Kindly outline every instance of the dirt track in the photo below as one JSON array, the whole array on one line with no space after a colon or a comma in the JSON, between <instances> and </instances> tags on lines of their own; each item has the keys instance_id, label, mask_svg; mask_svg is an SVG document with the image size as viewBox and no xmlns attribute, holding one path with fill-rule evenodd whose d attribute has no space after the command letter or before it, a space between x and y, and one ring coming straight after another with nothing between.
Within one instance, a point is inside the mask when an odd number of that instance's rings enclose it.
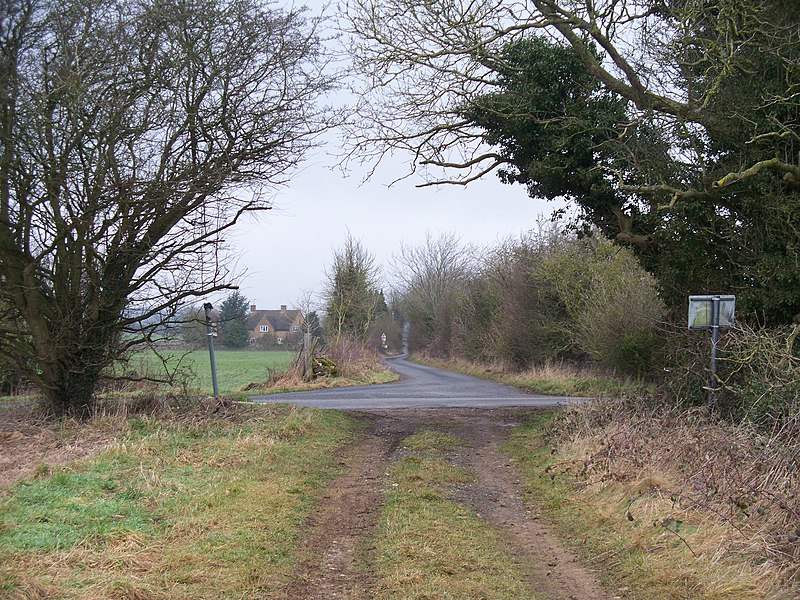
<instances>
[{"instance_id":1,"label":"dirt track","mask_svg":"<svg viewBox=\"0 0 800 600\"><path fill-rule=\"evenodd\" d=\"M507 546L517 558L519 565L536 597L557 600L597 600L614 597L603 591L593 573L577 563L574 556L524 503L520 478L515 468L497 447L527 409L410 409L356 413L368 423L365 433L341 458L345 472L329 484L323 499L306 524L303 542L310 555L300 566L286 592L284 598L335 599L370 599L375 577L371 564L370 534L378 522L386 468L398 451L402 439L420 429L430 429L454 434L468 443L450 454L447 459L477 475L474 483L459 485L453 492L453 499L464 503L501 532Z\"/></svg>"}]
</instances>

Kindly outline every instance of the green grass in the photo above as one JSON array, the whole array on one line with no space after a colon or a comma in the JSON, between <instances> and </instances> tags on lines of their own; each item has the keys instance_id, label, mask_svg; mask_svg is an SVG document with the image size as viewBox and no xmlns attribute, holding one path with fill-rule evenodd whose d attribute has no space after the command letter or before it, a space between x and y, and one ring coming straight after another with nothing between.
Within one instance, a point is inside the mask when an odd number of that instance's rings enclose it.
<instances>
[{"instance_id":1,"label":"green grass","mask_svg":"<svg viewBox=\"0 0 800 600\"><path fill-rule=\"evenodd\" d=\"M286 371L296 357L298 353L280 350L274 351L219 349L215 351L215 357L218 386L221 393L229 393L241 390L246 385L265 381L269 375L269 371ZM187 353L179 351L168 351L163 354L168 360L170 367L180 366L183 375L179 378L188 388L197 389L204 393L211 393L213 389L210 368L210 361L208 349L191 351ZM163 367L160 361L152 351L147 350L137 353L130 361L128 368L142 372L150 372L163 374Z\"/></svg>"},{"instance_id":2,"label":"green grass","mask_svg":"<svg viewBox=\"0 0 800 600\"><path fill-rule=\"evenodd\" d=\"M277 350L272 351L223 349L215 351L215 358L218 386L220 394L236 394L248 387L247 394L264 394L345 386L384 383L398 379L396 374L387 369L365 373L361 378L338 377L334 378L319 378L312 382L305 384L299 381L293 381L287 386L262 386L256 385L267 381L271 373L287 371L297 356L296 352ZM196 350L191 352L169 351L162 354L172 369L179 365L180 372L175 385L179 391L209 394L213 391L208 350ZM160 359L150 350L137 353L128 364L127 370L164 374L163 366ZM241 399L246 400L248 395L244 394Z\"/></svg>"},{"instance_id":3,"label":"green grass","mask_svg":"<svg viewBox=\"0 0 800 600\"><path fill-rule=\"evenodd\" d=\"M104 538L129 532L152 532L152 522L138 502L140 494L135 488L121 481L100 464L88 470L78 472L60 471L47 478L23 483L17 486L13 501L3 505L3 526L0 532L0 548L15 550L55 551L68 549L79 542Z\"/></svg>"},{"instance_id":4,"label":"green grass","mask_svg":"<svg viewBox=\"0 0 800 600\"><path fill-rule=\"evenodd\" d=\"M365 373L362 378L321 378L309 384L294 383L283 387L257 386L266 382L272 373L286 372L297 357L297 352L282 350L248 350L218 349L214 352L219 393L226 395L240 395L242 400L247 400L249 395L345 386L384 383L397 380L399 376L387 369ZM152 350L143 350L134 354L126 364L119 367L119 372L164 379L168 376L161 358L165 359L170 370L177 370L173 391L190 395L210 395L213 391L208 349L189 351L167 350L160 353L161 359ZM35 400L37 396L0 396L0 409L11 408L22 402ZM133 392L128 385L122 388L122 395L130 396ZM249 386L247 393L241 393Z\"/></svg>"},{"instance_id":5,"label":"green grass","mask_svg":"<svg viewBox=\"0 0 800 600\"><path fill-rule=\"evenodd\" d=\"M376 563L379 577L374 596L375 600L419 600L432 598L514 600L534 597L521 576L511 554L496 531L466 506L450 498L449 486L468 483L473 480L472 474L449 463L445 453L459 441L451 435L430 431L422 431L404 440L405 454L389 468L389 482L379 528L376 535Z\"/></svg>"},{"instance_id":6,"label":"green grass","mask_svg":"<svg viewBox=\"0 0 800 600\"><path fill-rule=\"evenodd\" d=\"M335 451L350 441L361 426L339 412L287 407L262 409L239 407L231 417L209 417L199 413L164 421L151 418L134 418L127 421L127 432L115 447L92 460L55 468L42 467L37 475L0 493L0 596L85 598L110 597L153 598L244 598L279 592L289 579L299 552L300 527L324 486L340 470Z\"/></svg>"}]
</instances>

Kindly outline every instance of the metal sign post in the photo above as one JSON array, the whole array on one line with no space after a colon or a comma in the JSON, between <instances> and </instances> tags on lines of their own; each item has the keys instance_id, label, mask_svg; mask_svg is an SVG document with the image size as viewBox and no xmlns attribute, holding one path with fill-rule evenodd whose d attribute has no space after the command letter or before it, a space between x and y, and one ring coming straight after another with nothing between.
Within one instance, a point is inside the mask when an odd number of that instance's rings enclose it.
<instances>
[{"instance_id":1,"label":"metal sign post","mask_svg":"<svg viewBox=\"0 0 800 600\"><path fill-rule=\"evenodd\" d=\"M216 374L215 360L213 340L215 334L213 331L213 326L211 314L213 307L211 303L205 303L204 306L206 322L208 345L209 349L211 370L213 390L213 394L216 399L218 396L218 386Z\"/></svg>"},{"instance_id":2,"label":"metal sign post","mask_svg":"<svg viewBox=\"0 0 800 600\"><path fill-rule=\"evenodd\" d=\"M729 327L733 325L735 309L735 295L713 295L701 296L689 296L689 328L695 330L703 330L712 329L712 343L710 369L708 407L713 408L716 403L717 377L717 362L719 335L719 327Z\"/></svg>"}]
</instances>

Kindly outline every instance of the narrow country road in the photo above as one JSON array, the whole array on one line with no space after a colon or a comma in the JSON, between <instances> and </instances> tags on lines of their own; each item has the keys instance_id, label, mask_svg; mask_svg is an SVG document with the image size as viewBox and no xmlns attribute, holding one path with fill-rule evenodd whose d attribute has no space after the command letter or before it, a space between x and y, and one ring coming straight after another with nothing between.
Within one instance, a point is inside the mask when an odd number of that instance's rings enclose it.
<instances>
[{"instance_id":1,"label":"narrow country road","mask_svg":"<svg viewBox=\"0 0 800 600\"><path fill-rule=\"evenodd\" d=\"M387 365L402 378L398 381L386 384L333 388L309 391L252 396L253 402L288 402L300 405L343 410L386 410L406 408L492 408L515 407L550 407L572 402L580 402L588 399L540 395L526 393L509 386L475 377L410 362L401 356L387 359Z\"/></svg>"}]
</instances>

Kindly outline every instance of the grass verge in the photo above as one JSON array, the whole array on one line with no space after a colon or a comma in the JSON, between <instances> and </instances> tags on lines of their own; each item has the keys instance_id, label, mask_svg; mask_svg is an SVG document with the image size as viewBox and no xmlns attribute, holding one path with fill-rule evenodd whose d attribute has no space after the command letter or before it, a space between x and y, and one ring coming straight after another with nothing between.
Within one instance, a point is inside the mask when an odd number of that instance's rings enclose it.
<instances>
[{"instance_id":1,"label":"grass verge","mask_svg":"<svg viewBox=\"0 0 800 600\"><path fill-rule=\"evenodd\" d=\"M447 462L445 453L460 442L453 436L425 430L405 439L403 455L389 468L389 482L379 528L376 535L376 564L379 578L374 596L376 600L455 598L460 600L533 598L531 592L520 575L509 551L505 549L499 534L465 506L450 499L449 487L473 481L473 475Z\"/></svg>"},{"instance_id":2,"label":"grass verge","mask_svg":"<svg viewBox=\"0 0 800 600\"><path fill-rule=\"evenodd\" d=\"M298 529L321 492L323 484L339 472L334 452L353 438L358 424L338 412L280 406L263 408L237 407L221 414L185 413L166 419L136 417L127 419L114 447L92 459L60 466L40 465L33 476L0 492L0 596L15 598L238 598L268 595L286 585L298 556Z\"/></svg>"},{"instance_id":3,"label":"grass verge","mask_svg":"<svg viewBox=\"0 0 800 600\"><path fill-rule=\"evenodd\" d=\"M544 365L521 372L508 371L501 365L486 365L458 359L445 360L419 357L415 355L412 360L425 364L492 380L509 385L543 394L569 396L605 397L646 393L649 389L646 384L634 380L606 375L590 370L580 370L564 365Z\"/></svg>"},{"instance_id":4,"label":"grass verge","mask_svg":"<svg viewBox=\"0 0 800 600\"><path fill-rule=\"evenodd\" d=\"M303 391L339 387L388 383L399 379L399 375L388 369L366 371L358 376L342 377L319 377L310 382L305 382L299 377L289 374L281 375L268 382L249 384L245 389L248 395L273 394L286 392Z\"/></svg>"},{"instance_id":5,"label":"grass verge","mask_svg":"<svg viewBox=\"0 0 800 600\"><path fill-rule=\"evenodd\" d=\"M583 557L596 563L606 585L630 598L646 600L694 599L717 600L742 600L752 598L787 598L795 596L778 587L774 573L765 568L765 562L746 555L727 552L725 548L738 524L724 516L682 506L678 496L662 491L668 488L663 478L669 476L631 467L623 477L593 479L591 460L570 443L553 443L546 433L553 424L556 411L542 411L534 414L531 421L515 429L503 447L523 471L529 501L542 509Z\"/></svg>"}]
</instances>

